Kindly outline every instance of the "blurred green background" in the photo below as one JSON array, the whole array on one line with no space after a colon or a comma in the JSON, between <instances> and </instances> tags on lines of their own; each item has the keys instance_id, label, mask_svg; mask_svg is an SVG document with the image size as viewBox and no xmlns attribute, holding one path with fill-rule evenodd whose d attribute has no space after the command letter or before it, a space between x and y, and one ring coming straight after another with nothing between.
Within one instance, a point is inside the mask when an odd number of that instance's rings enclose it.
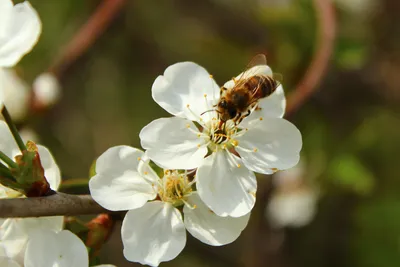
<instances>
[{"instance_id":1,"label":"blurred green background","mask_svg":"<svg viewBox=\"0 0 400 267\"><path fill-rule=\"evenodd\" d=\"M190 237L182 255L163 266L206 266L335 267L339 266L382 267L400 266L400 181L399 177L400 125L400 2L396 0L338 0L334 2L337 27L337 35L327 73L311 98L289 119L303 132L303 155L306 160L304 179L318 188L319 196L315 216L308 225L298 228L273 229L263 213L276 189L270 177L259 177L258 199L249 224L237 241L224 247L209 247ZM86 178L92 161L109 147L124 144L140 147L138 134L142 127L154 119L169 115L151 99L152 82L170 65L180 61L193 61L205 67L220 84L241 72L252 57L258 53L266 53L269 65L284 77L283 85L287 93L292 91L303 76L315 52L318 23L312 0L265 0L141 1L127 0L127 4L96 43L61 75L63 97L57 105L46 113L33 116L23 124L34 128L40 136L40 142L50 148L59 164L65 178ZM37 47L17 65L25 80L29 82L48 68L60 52L95 10L101 0L29 0L39 13L43 23L43 32ZM111 239L104 247L101 257L104 263L112 263L121 267L136 265L123 260L119 229L117 227Z\"/></svg>"}]
</instances>

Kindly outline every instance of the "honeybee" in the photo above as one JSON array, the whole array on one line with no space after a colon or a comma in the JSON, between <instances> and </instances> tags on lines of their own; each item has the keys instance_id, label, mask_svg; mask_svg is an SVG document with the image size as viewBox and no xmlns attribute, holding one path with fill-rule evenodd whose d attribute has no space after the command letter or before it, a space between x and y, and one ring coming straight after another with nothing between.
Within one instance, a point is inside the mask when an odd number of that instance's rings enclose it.
<instances>
[{"instance_id":1,"label":"honeybee","mask_svg":"<svg viewBox=\"0 0 400 267\"><path fill-rule=\"evenodd\" d=\"M223 86L220 88L220 98L216 106L216 110L222 123L232 119L235 124L238 124L251 113L252 108L256 107L260 99L267 97L272 94L281 83L275 78L267 75L257 74L252 74L250 69L255 66L266 65L266 58L264 54L257 54L250 62L239 78L233 78L234 86L229 89Z\"/></svg>"}]
</instances>

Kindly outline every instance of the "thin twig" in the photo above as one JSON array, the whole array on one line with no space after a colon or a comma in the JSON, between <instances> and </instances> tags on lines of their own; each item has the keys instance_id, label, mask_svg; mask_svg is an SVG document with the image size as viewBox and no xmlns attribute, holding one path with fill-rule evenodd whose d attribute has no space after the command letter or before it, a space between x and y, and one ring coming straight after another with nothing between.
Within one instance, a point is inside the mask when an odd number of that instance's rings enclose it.
<instances>
[{"instance_id":1,"label":"thin twig","mask_svg":"<svg viewBox=\"0 0 400 267\"><path fill-rule=\"evenodd\" d=\"M58 192L52 195L44 197L21 198L7 199L0 199L0 218L30 217L53 216L58 216L60 215L69 216L91 214L107 213L108 211L96 203L90 195L73 195L61 193Z\"/></svg>"},{"instance_id":2,"label":"thin twig","mask_svg":"<svg viewBox=\"0 0 400 267\"><path fill-rule=\"evenodd\" d=\"M89 48L106 29L127 1L125 0L103 0L96 10L86 23L77 33L63 50L62 54L58 58L49 69L48 71L55 74L59 79L65 69L66 69Z\"/></svg>"},{"instance_id":3,"label":"thin twig","mask_svg":"<svg viewBox=\"0 0 400 267\"><path fill-rule=\"evenodd\" d=\"M293 93L288 96L288 103L286 111L286 116L290 116L294 112L309 98L316 89L325 73L333 50L336 30L336 23L334 11L334 7L332 4L331 0L314 0L314 4L318 21L317 46L315 55L304 76L297 86Z\"/></svg>"}]
</instances>

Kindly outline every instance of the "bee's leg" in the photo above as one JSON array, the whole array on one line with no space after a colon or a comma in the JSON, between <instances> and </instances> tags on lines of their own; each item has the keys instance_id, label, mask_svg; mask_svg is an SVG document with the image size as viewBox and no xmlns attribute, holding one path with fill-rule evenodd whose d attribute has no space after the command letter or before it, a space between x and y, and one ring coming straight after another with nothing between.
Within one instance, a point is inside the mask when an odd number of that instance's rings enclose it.
<instances>
[{"instance_id":1,"label":"bee's leg","mask_svg":"<svg viewBox=\"0 0 400 267\"><path fill-rule=\"evenodd\" d=\"M242 116L240 116L240 117L237 121L236 125L240 124L244 118L248 117L251 113L251 112L249 109L246 114Z\"/></svg>"},{"instance_id":2,"label":"bee's leg","mask_svg":"<svg viewBox=\"0 0 400 267\"><path fill-rule=\"evenodd\" d=\"M238 112L235 118L234 119L235 125L238 125L242 120L241 112Z\"/></svg>"}]
</instances>

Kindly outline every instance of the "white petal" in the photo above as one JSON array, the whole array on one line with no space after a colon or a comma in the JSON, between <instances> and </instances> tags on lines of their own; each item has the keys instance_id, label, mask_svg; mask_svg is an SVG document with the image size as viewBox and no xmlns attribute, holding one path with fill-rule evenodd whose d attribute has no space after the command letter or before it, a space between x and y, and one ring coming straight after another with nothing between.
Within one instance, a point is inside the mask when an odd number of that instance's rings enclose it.
<instances>
[{"instance_id":1,"label":"white petal","mask_svg":"<svg viewBox=\"0 0 400 267\"><path fill-rule=\"evenodd\" d=\"M199 166L207 153L207 147L205 144L205 140L197 135L199 132L194 124L190 121L180 118L175 117L171 118L162 118L153 121L142 129L140 133L141 144L143 148L147 149L146 153L152 160L169 169L193 169Z\"/></svg>"},{"instance_id":2,"label":"white petal","mask_svg":"<svg viewBox=\"0 0 400 267\"><path fill-rule=\"evenodd\" d=\"M7 257L16 260L23 260L23 255L25 248L26 243L28 239L28 234L19 227L20 225L18 222L19 219L6 219L2 221L0 231L0 256Z\"/></svg>"},{"instance_id":3,"label":"white petal","mask_svg":"<svg viewBox=\"0 0 400 267\"><path fill-rule=\"evenodd\" d=\"M237 138L239 144L236 148L246 166L253 171L266 174L272 174L272 167L281 170L290 168L294 166L298 163L300 156L299 154L302 146L302 141L301 134L297 128L291 123L286 120L278 118L263 118L263 121L257 120L248 127L248 131L240 137Z\"/></svg>"},{"instance_id":4,"label":"white petal","mask_svg":"<svg viewBox=\"0 0 400 267\"><path fill-rule=\"evenodd\" d=\"M247 214L241 217L233 218L235 217L222 217L218 216L203 203L199 196L195 193L189 197L188 201L192 206L196 205L194 209L189 208L185 205L183 212L184 212L184 221L186 229L195 237L204 243L215 246L225 245L234 241L238 238L242 231L246 226L250 217L250 213Z\"/></svg>"},{"instance_id":5,"label":"white petal","mask_svg":"<svg viewBox=\"0 0 400 267\"><path fill-rule=\"evenodd\" d=\"M25 143L28 141L32 141L36 143L40 142L39 141L39 137L37 133L31 128L28 126L26 126L19 130L19 133L22 139Z\"/></svg>"},{"instance_id":6,"label":"white petal","mask_svg":"<svg viewBox=\"0 0 400 267\"><path fill-rule=\"evenodd\" d=\"M212 154L205 159L203 165L197 169L197 189L199 195L205 204L219 216L225 216L240 217L250 212L255 203L255 196L257 185L256 178L253 172L249 171L243 164L240 158L233 155L229 156L227 151L223 150Z\"/></svg>"},{"instance_id":7,"label":"white petal","mask_svg":"<svg viewBox=\"0 0 400 267\"><path fill-rule=\"evenodd\" d=\"M282 85L279 85L275 92L269 96L265 98L260 99L258 103L258 109L255 110L247 117L241 122L239 127L244 128L249 127L249 123L254 120L263 117L282 118L285 112L286 106L286 100L283 89Z\"/></svg>"},{"instance_id":8,"label":"white petal","mask_svg":"<svg viewBox=\"0 0 400 267\"><path fill-rule=\"evenodd\" d=\"M89 186L90 192L95 201L105 208L113 211L134 209L143 206L147 201L156 198L156 183L158 178L154 172L149 171L145 174L139 174L138 168L145 153L133 147L125 146L117 146L109 149L100 156L96 162L96 175L91 178L89 182Z\"/></svg>"},{"instance_id":9,"label":"white petal","mask_svg":"<svg viewBox=\"0 0 400 267\"><path fill-rule=\"evenodd\" d=\"M4 85L3 77L3 75L0 69L0 111L1 111L4 105L4 88L3 83Z\"/></svg>"},{"instance_id":10,"label":"white petal","mask_svg":"<svg viewBox=\"0 0 400 267\"><path fill-rule=\"evenodd\" d=\"M21 265L17 264L19 263L6 257L0 257L0 266L5 267L21 267Z\"/></svg>"},{"instance_id":11,"label":"white petal","mask_svg":"<svg viewBox=\"0 0 400 267\"><path fill-rule=\"evenodd\" d=\"M12 13L13 6L13 2L10 0L0 0L0 39L5 38L3 37L7 34L6 33L8 22Z\"/></svg>"},{"instance_id":12,"label":"white petal","mask_svg":"<svg viewBox=\"0 0 400 267\"><path fill-rule=\"evenodd\" d=\"M260 75L271 76L271 78L273 74L271 68L267 65L257 65L259 66L255 66L249 69L235 77L235 80L244 79L246 79L255 75ZM232 79L225 83L224 86L225 88L230 89L234 87L235 83Z\"/></svg>"},{"instance_id":13,"label":"white petal","mask_svg":"<svg viewBox=\"0 0 400 267\"><path fill-rule=\"evenodd\" d=\"M165 70L164 74L157 77L152 87L152 95L154 100L167 111L172 114L179 117L186 118L190 120L197 121L201 113L209 109L212 109L212 103L215 103L219 97L219 87L204 68L192 62L181 62L170 66ZM207 98L203 97L206 93ZM189 105L190 109L186 106Z\"/></svg>"},{"instance_id":14,"label":"white petal","mask_svg":"<svg viewBox=\"0 0 400 267\"><path fill-rule=\"evenodd\" d=\"M136 262L153 266L158 266L160 262L172 260L183 250L186 242L186 233L181 213L169 203L165 203L158 201L146 203L143 207L137 209L128 211L123 221L121 233L124 246L123 252L126 259L130 261Z\"/></svg>"},{"instance_id":15,"label":"white petal","mask_svg":"<svg viewBox=\"0 0 400 267\"><path fill-rule=\"evenodd\" d=\"M18 122L22 120L26 117L29 107L30 93L28 84L17 75L16 71L12 69L0 68L0 79L4 79L0 83L0 87L4 87L2 89L0 88L3 92L3 100L14 122Z\"/></svg>"},{"instance_id":16,"label":"white petal","mask_svg":"<svg viewBox=\"0 0 400 267\"><path fill-rule=\"evenodd\" d=\"M32 235L28 243L25 255L25 267L51 267L55 266L60 267L87 267L89 263L87 250L83 242L75 235L68 230L64 230L57 233L50 230L41 230L43 231L38 231Z\"/></svg>"},{"instance_id":17,"label":"white petal","mask_svg":"<svg viewBox=\"0 0 400 267\"><path fill-rule=\"evenodd\" d=\"M144 155L144 152L138 149L128 146L116 146L110 148L103 153L96 161L96 173L102 173L107 171L118 170L126 170L124 169L133 170L137 170L141 159Z\"/></svg>"},{"instance_id":18,"label":"white petal","mask_svg":"<svg viewBox=\"0 0 400 267\"><path fill-rule=\"evenodd\" d=\"M0 40L0 66L5 67L10 67L14 65L26 54L31 50L36 43L41 33L41 21L35 9L33 9L29 2L24 2L14 6L10 15L6 23L2 38Z\"/></svg>"},{"instance_id":19,"label":"white petal","mask_svg":"<svg viewBox=\"0 0 400 267\"><path fill-rule=\"evenodd\" d=\"M52 155L49 150L45 147L40 145L38 145L38 152L40 156L41 163L45 171L45 176L50 185L50 186L53 190L57 190L61 182L61 175L60 170Z\"/></svg>"},{"instance_id":20,"label":"white petal","mask_svg":"<svg viewBox=\"0 0 400 267\"><path fill-rule=\"evenodd\" d=\"M3 121L0 120L0 150L13 160L16 155L21 154L17 145L9 129L7 124Z\"/></svg>"},{"instance_id":21,"label":"white petal","mask_svg":"<svg viewBox=\"0 0 400 267\"><path fill-rule=\"evenodd\" d=\"M48 217L26 218L17 219L20 229L28 235L39 229L51 230L54 231L58 232L62 230L63 226L63 221L64 217L62 216L52 216Z\"/></svg>"}]
</instances>

